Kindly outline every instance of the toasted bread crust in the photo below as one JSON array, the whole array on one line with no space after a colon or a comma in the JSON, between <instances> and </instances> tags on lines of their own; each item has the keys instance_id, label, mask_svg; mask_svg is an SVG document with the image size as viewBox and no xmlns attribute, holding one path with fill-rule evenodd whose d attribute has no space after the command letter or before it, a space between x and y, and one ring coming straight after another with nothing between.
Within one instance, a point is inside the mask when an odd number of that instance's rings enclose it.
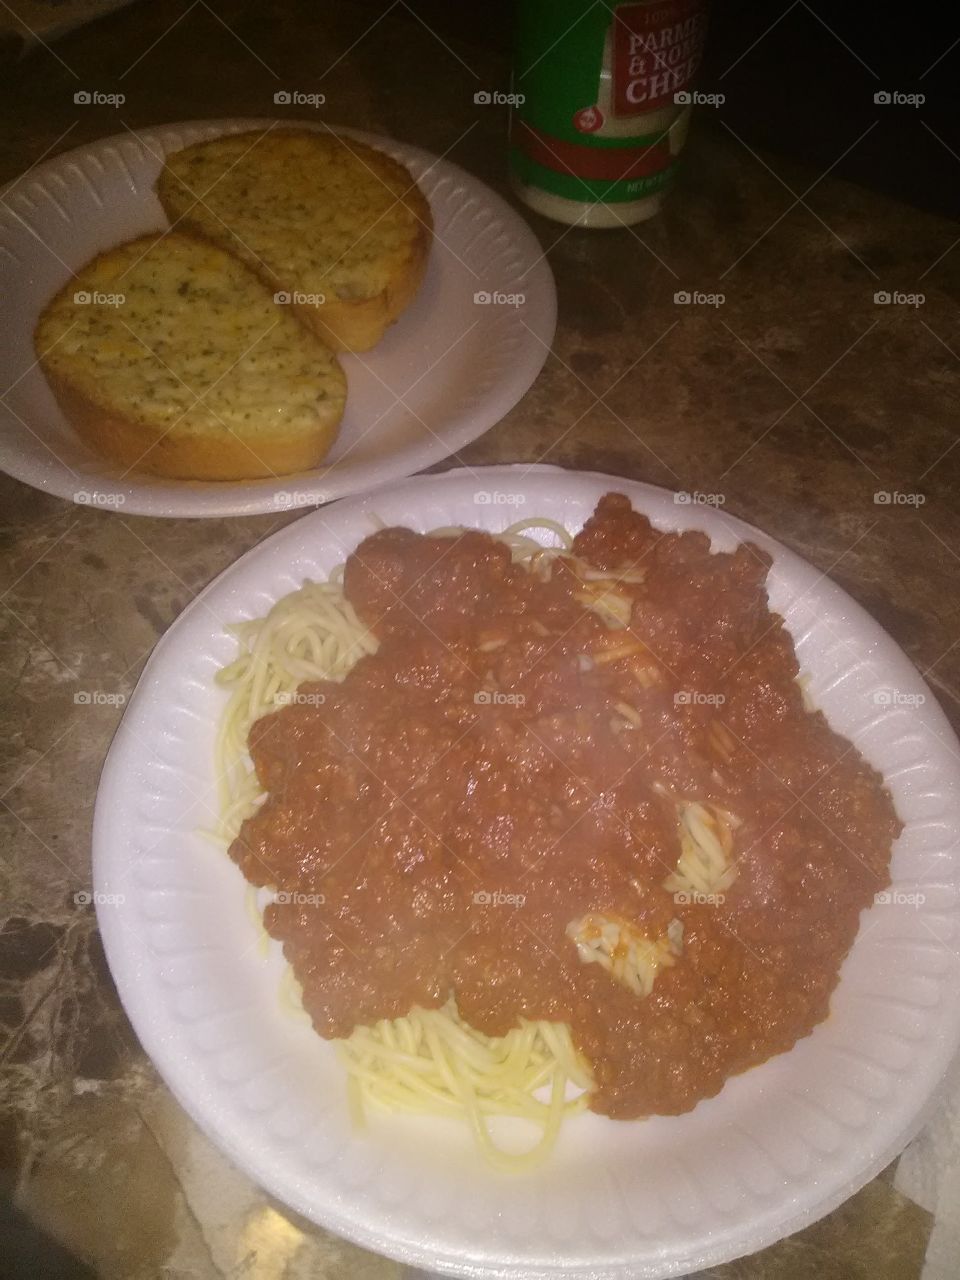
<instances>
[{"instance_id":1,"label":"toasted bread crust","mask_svg":"<svg viewBox=\"0 0 960 1280\"><path fill-rule=\"evenodd\" d=\"M300 319L334 350L346 352L364 352L375 346L413 300L421 285L428 261L431 238L430 232L423 228L403 269L399 272L389 288L375 298L352 301L339 300L327 303L318 308L296 306L294 310Z\"/></svg>"},{"instance_id":2,"label":"toasted bread crust","mask_svg":"<svg viewBox=\"0 0 960 1280\"><path fill-rule=\"evenodd\" d=\"M167 478L224 481L277 477L315 468L322 461L336 438L340 414L332 411L311 436L299 434L248 444L237 435L225 439L177 433L176 428L160 433L89 396L81 389L44 366L45 375L66 418L89 447L126 469Z\"/></svg>"},{"instance_id":3,"label":"toasted bread crust","mask_svg":"<svg viewBox=\"0 0 960 1280\"><path fill-rule=\"evenodd\" d=\"M397 201L410 210L416 229L405 253L389 255L384 261L388 276L385 287L372 296L356 298L329 298L321 305L292 307L299 319L329 346L338 351L364 351L372 348L412 301L425 274L432 238L432 217L429 203L405 167L375 148L350 140L348 151L362 159L365 168L387 174L404 189ZM179 181L166 165L157 181L156 192L170 222L239 256L272 291L308 292L302 280L285 277L258 253L244 251L225 231L221 236L222 223L204 215L202 205L185 205ZM329 136L306 130L285 129L276 131L271 137L329 141ZM232 144L237 141L270 146L269 139L261 143L262 133L254 132L225 136ZM194 148L211 148L210 142L194 144ZM359 237L365 228L357 227Z\"/></svg>"}]
</instances>

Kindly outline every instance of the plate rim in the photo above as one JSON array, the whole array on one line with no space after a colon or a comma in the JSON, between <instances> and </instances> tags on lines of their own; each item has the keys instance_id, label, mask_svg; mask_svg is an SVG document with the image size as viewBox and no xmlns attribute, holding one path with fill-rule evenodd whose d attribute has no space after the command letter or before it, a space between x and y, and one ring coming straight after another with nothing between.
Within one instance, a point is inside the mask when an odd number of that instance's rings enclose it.
<instances>
[{"instance_id":1,"label":"plate rim","mask_svg":"<svg viewBox=\"0 0 960 1280\"><path fill-rule=\"evenodd\" d=\"M343 135L379 148L395 148L481 193L486 206L504 221L517 245L535 251L533 264L526 270L532 279L537 311L519 339L530 354L528 361L512 359L485 400L490 410L479 419L486 424L477 428L474 407L451 438L433 433L409 449L399 471L379 477L377 457L359 465L355 480L316 503L297 507L304 512L398 482L451 457L493 428L517 405L535 383L552 352L557 322L557 289L547 255L529 222L498 191L451 159L410 142L368 130L298 118L235 116L165 122L101 137L47 157L0 187L0 201L22 184L43 180L81 158L109 147L135 146L143 153L145 143L170 132L217 129L225 136L270 125ZM153 477L142 483L136 475L114 485L114 491L124 488L124 501L116 514L168 518L223 518L262 514L283 515L292 508L278 505L275 494L292 489L323 489L322 468L279 477L247 481L195 481ZM34 477L23 474L33 468L17 446L0 438L0 471L27 486L81 506L74 494L106 487L108 480L83 473L73 480L65 463L37 463ZM16 273L29 272L29 259ZM26 430L36 435L33 424L26 422Z\"/></svg>"},{"instance_id":2,"label":"plate rim","mask_svg":"<svg viewBox=\"0 0 960 1280\"><path fill-rule=\"evenodd\" d=\"M442 1268L442 1273L477 1280L509 1280L519 1274L515 1265L435 1258L424 1245L401 1244L387 1231L369 1227L330 1203L322 1205L322 1219L307 1196L286 1186L282 1194L250 1167L239 1146L219 1130L195 1100L185 1098L154 1058L154 1049L163 1056L164 1036L152 1028L149 1018L131 1014L127 998L133 999L137 981L129 971L119 976L114 966L124 928L97 906L98 921L111 973L126 1013L142 1045L166 1085L199 1129L256 1184L319 1226L357 1244L411 1266ZM523 1268L530 1280L557 1280L565 1275L582 1280L625 1280L627 1276L657 1280L730 1261L762 1249L816 1221L847 1200L884 1169L924 1125L938 1105L947 1072L960 1047L960 1011L954 1017L951 1035L939 1037L938 1078L923 1101L906 1116L893 1137L850 1179L752 1238L747 1249L732 1249L720 1243L671 1263L633 1262L628 1254L615 1262L585 1269L581 1264ZM206 596L243 565L260 556L264 557L299 524L299 519L269 535L229 564L195 596L158 641L146 663L107 754L97 791L93 827L93 880L95 889L103 884L107 794L121 771L121 756L124 746L123 722L142 697L175 629L195 610L203 609ZM775 551L778 559L818 573L818 579L843 602L849 614L868 623L873 632L907 665L929 695L926 711L939 722L939 731L960 761L960 744L936 697L901 647L872 615L829 576L785 544L747 522L724 512L724 521L738 537ZM440 474L410 476L397 481L395 488L436 489L469 475L508 481L531 474L596 482L613 489L638 490L662 497L674 491L645 482L603 472L558 467L550 464L511 463L449 470ZM302 517L319 523L334 508L347 504L361 509L374 503L377 490L344 497Z\"/></svg>"}]
</instances>

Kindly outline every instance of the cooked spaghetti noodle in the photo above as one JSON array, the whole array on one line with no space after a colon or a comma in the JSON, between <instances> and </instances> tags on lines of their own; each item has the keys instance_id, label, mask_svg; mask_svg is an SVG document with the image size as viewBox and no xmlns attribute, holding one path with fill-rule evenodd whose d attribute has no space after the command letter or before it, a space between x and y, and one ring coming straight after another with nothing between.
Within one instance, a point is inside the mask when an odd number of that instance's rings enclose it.
<instances>
[{"instance_id":1,"label":"cooked spaghetti noodle","mask_svg":"<svg viewBox=\"0 0 960 1280\"><path fill-rule=\"evenodd\" d=\"M516 1173L533 1167L546 1157L555 1144L563 1118L584 1109L592 1083L589 1072L572 1044L568 1027L559 1023L525 1021L502 1037L488 1037L462 1021L453 1001L440 1009L413 1008L406 1017L379 1021L374 1027L358 1027L349 1038L338 1042L338 1052L349 1074L349 1088L356 1115L361 1119L368 1105L386 1111L466 1117L482 1155L496 1168ZM530 1122L542 1131L536 1146L518 1155L497 1146L489 1130L490 1117L513 1116ZM582 1091L576 1097L567 1098L567 1081ZM545 1090L546 1101L536 1095Z\"/></svg>"},{"instance_id":2,"label":"cooked spaghetti noodle","mask_svg":"<svg viewBox=\"0 0 960 1280\"><path fill-rule=\"evenodd\" d=\"M736 876L736 865L733 859L733 830L738 824L737 817L715 806L706 806L698 802L689 802L678 805L678 828L681 850L676 869L664 882L664 888L671 892L687 894L695 898L713 896L729 888Z\"/></svg>"}]
</instances>

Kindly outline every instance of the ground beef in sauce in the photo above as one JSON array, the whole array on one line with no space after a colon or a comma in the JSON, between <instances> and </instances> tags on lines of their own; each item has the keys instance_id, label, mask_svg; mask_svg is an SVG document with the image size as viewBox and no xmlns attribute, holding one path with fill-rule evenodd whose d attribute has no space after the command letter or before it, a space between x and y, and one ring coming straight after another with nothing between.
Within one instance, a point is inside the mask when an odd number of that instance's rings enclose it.
<instances>
[{"instance_id":1,"label":"ground beef in sauce","mask_svg":"<svg viewBox=\"0 0 960 1280\"><path fill-rule=\"evenodd\" d=\"M862 910L887 883L891 845L901 828L882 779L818 712L805 711L791 639L765 599L769 556L749 544L714 555L704 534L659 532L619 494L606 495L574 543L574 554L599 570L643 569L645 577L619 587L633 599L629 628L614 630L577 598L585 588L571 561L557 561L547 582L514 565L505 545L474 531L451 540L390 527L365 540L346 563L345 593L381 642L342 682L308 686L324 698L297 702L254 724L249 748L268 798L230 850L251 882L323 897L323 904L272 904L264 917L303 986L305 1006L321 1036L347 1036L355 1026L456 999L462 1015L483 1032L502 1035L522 1017L564 1020L595 1071L594 1109L618 1118L682 1112L718 1091L726 1078L785 1050L822 1020ZM683 952L644 999L616 983L598 964L583 965L564 929L587 910L626 919L652 938L682 920ZM684 799L717 804L736 815L737 877L720 904L680 904L662 885L679 858L676 804ZM613 709L618 702L635 709L640 725L626 723Z\"/></svg>"}]
</instances>

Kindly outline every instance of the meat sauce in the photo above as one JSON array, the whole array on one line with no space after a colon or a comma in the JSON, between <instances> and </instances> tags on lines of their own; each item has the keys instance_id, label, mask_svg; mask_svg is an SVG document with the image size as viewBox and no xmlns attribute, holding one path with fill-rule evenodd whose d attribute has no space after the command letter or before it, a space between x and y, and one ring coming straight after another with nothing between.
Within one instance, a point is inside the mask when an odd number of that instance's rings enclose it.
<instances>
[{"instance_id":1,"label":"meat sauce","mask_svg":"<svg viewBox=\"0 0 960 1280\"><path fill-rule=\"evenodd\" d=\"M267 907L265 926L283 945L316 1030L324 1037L345 1037L357 1026L444 1004L453 993L463 1018L483 1032L502 1035L522 1018L565 1021L595 1074L594 1110L620 1118L685 1111L718 1091L726 1078L787 1049L823 1019L862 910L887 883L891 844L902 829L881 778L818 712L805 710L791 638L765 598L769 556L751 545L712 555L705 535L660 533L620 495L609 494L575 540L574 558L555 560L548 581L513 563L506 546L479 532L446 539L390 527L365 540L346 563L345 594L381 642L376 654L362 658L343 682L303 685L299 701L254 723L249 747L267 798L230 849L249 881L286 891L290 900ZM660 969L651 995L639 997L596 964L583 964L565 928L588 911L628 921L654 939L679 919L683 945L674 967ZM679 858L678 802L714 803L736 816L734 883L709 901L687 901L663 887ZM615 629L585 603L584 565L622 577L616 588L631 599L629 626Z\"/></svg>"}]
</instances>

